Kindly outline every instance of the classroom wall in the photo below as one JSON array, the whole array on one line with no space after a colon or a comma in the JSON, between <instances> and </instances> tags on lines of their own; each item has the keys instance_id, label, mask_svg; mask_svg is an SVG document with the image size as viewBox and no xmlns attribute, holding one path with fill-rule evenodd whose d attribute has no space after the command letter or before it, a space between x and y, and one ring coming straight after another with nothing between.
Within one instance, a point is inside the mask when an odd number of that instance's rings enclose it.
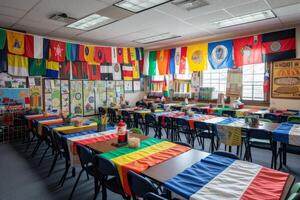
<instances>
[{"instance_id":1,"label":"classroom wall","mask_svg":"<svg viewBox=\"0 0 300 200\"><path fill-rule=\"evenodd\" d=\"M270 98L270 107L274 107L278 109L295 109L300 110L300 99L294 100L288 99L284 99ZM296 54L297 58L300 58L300 25L297 25L296 28Z\"/></svg>"},{"instance_id":2,"label":"classroom wall","mask_svg":"<svg viewBox=\"0 0 300 200\"><path fill-rule=\"evenodd\" d=\"M125 96L125 100L128 101L130 106L135 106L135 103L139 100L140 100L144 97L145 93L146 92L142 91L140 92L130 93L126 93Z\"/></svg>"}]
</instances>

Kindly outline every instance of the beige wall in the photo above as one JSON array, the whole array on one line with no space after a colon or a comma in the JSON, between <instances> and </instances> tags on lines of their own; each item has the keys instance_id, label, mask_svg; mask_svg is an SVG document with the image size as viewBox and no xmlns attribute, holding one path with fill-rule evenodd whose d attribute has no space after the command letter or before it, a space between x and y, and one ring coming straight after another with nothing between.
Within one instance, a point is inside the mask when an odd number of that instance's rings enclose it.
<instances>
[{"instance_id":1,"label":"beige wall","mask_svg":"<svg viewBox=\"0 0 300 200\"><path fill-rule=\"evenodd\" d=\"M295 109L300 110L300 99L296 100L286 99L277 99L271 98L270 101L270 106L279 109ZM296 51L297 58L300 58L300 25L296 26L296 47L297 53Z\"/></svg>"},{"instance_id":2,"label":"beige wall","mask_svg":"<svg viewBox=\"0 0 300 200\"><path fill-rule=\"evenodd\" d=\"M125 93L125 100L129 102L130 106L135 106L135 103L139 100L143 98L145 94L145 92L136 92L134 93Z\"/></svg>"}]
</instances>

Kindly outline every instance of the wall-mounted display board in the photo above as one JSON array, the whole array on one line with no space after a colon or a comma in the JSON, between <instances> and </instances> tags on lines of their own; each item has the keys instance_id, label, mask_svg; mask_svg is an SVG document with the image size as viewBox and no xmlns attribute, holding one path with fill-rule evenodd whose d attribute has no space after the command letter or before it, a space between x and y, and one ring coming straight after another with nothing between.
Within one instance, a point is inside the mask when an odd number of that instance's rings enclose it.
<instances>
[{"instance_id":1,"label":"wall-mounted display board","mask_svg":"<svg viewBox=\"0 0 300 200\"><path fill-rule=\"evenodd\" d=\"M6 73L0 73L0 88L27 88L27 86L26 82L27 82L26 78L13 77Z\"/></svg>"},{"instance_id":2,"label":"wall-mounted display board","mask_svg":"<svg viewBox=\"0 0 300 200\"><path fill-rule=\"evenodd\" d=\"M84 114L85 116L90 115L94 115L95 113L95 98L94 85L94 81L83 81L83 94L84 110Z\"/></svg>"},{"instance_id":3,"label":"wall-mounted display board","mask_svg":"<svg viewBox=\"0 0 300 200\"><path fill-rule=\"evenodd\" d=\"M69 81L67 80L61 80L61 93L62 97L61 95L62 112L65 113L69 113L70 111L70 98L69 94L70 96L69 87Z\"/></svg>"},{"instance_id":4,"label":"wall-mounted display board","mask_svg":"<svg viewBox=\"0 0 300 200\"><path fill-rule=\"evenodd\" d=\"M107 81L107 105L110 105L111 103L116 101L116 92L115 85L115 81Z\"/></svg>"},{"instance_id":5,"label":"wall-mounted display board","mask_svg":"<svg viewBox=\"0 0 300 200\"><path fill-rule=\"evenodd\" d=\"M116 97L116 102L120 102L121 95L123 98L124 96L124 85L123 81L115 81Z\"/></svg>"},{"instance_id":6,"label":"wall-mounted display board","mask_svg":"<svg viewBox=\"0 0 300 200\"><path fill-rule=\"evenodd\" d=\"M41 77L30 77L28 78L30 93L30 106L32 109L41 108L42 108L42 81Z\"/></svg>"},{"instance_id":7,"label":"wall-mounted display board","mask_svg":"<svg viewBox=\"0 0 300 200\"><path fill-rule=\"evenodd\" d=\"M28 107L29 107L30 102L29 101L29 89L27 88L13 88L15 89L9 88L0 88L0 99L1 105L7 106L7 110L9 110L10 105L12 107L16 105L18 105L23 108ZM2 108L1 109L2 111Z\"/></svg>"},{"instance_id":8,"label":"wall-mounted display board","mask_svg":"<svg viewBox=\"0 0 300 200\"><path fill-rule=\"evenodd\" d=\"M125 93L132 93L133 91L133 82L131 81L124 81L124 87Z\"/></svg>"},{"instance_id":9,"label":"wall-mounted display board","mask_svg":"<svg viewBox=\"0 0 300 200\"><path fill-rule=\"evenodd\" d=\"M272 64L272 68L271 72L272 76L271 91L271 97L274 98L280 98L299 99L300 97L300 59L296 59L294 60L290 60L273 62Z\"/></svg>"},{"instance_id":10,"label":"wall-mounted display board","mask_svg":"<svg viewBox=\"0 0 300 200\"><path fill-rule=\"evenodd\" d=\"M133 81L133 88L134 92L139 92L141 89L141 85L140 81Z\"/></svg>"},{"instance_id":11,"label":"wall-mounted display board","mask_svg":"<svg viewBox=\"0 0 300 200\"><path fill-rule=\"evenodd\" d=\"M98 113L98 107L103 106L106 104L106 81L95 81L95 89L96 105L96 113Z\"/></svg>"},{"instance_id":12,"label":"wall-mounted display board","mask_svg":"<svg viewBox=\"0 0 300 200\"><path fill-rule=\"evenodd\" d=\"M45 97L44 98L45 110L50 111L55 111L60 112L61 108L61 99L60 84L60 80L54 79L45 79L44 82L44 89L45 87L44 93Z\"/></svg>"},{"instance_id":13,"label":"wall-mounted display board","mask_svg":"<svg viewBox=\"0 0 300 200\"><path fill-rule=\"evenodd\" d=\"M240 97L242 93L242 83L243 77L242 68L238 68L234 69L230 69L228 70L227 79L226 94L227 96L236 97Z\"/></svg>"},{"instance_id":14,"label":"wall-mounted display board","mask_svg":"<svg viewBox=\"0 0 300 200\"><path fill-rule=\"evenodd\" d=\"M83 115L83 95L82 90L83 92L82 85L82 81L70 81L70 93L71 99L70 97L71 107L71 113L77 115Z\"/></svg>"}]
</instances>

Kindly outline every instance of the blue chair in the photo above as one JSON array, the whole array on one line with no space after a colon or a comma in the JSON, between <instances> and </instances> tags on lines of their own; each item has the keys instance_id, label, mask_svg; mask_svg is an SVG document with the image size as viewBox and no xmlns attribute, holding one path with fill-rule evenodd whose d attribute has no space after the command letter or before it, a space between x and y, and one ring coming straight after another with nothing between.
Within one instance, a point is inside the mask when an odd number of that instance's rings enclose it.
<instances>
[{"instance_id":1,"label":"blue chair","mask_svg":"<svg viewBox=\"0 0 300 200\"><path fill-rule=\"evenodd\" d=\"M136 112L133 114L134 118L134 126L135 128L139 128L143 130L144 132L145 128L145 121L142 115L141 114L141 113Z\"/></svg>"},{"instance_id":2,"label":"blue chair","mask_svg":"<svg viewBox=\"0 0 300 200\"><path fill-rule=\"evenodd\" d=\"M274 123L280 123L281 121L281 117L278 115L276 115L272 113L268 113L264 114L264 119L268 119L272 121Z\"/></svg>"},{"instance_id":3,"label":"blue chair","mask_svg":"<svg viewBox=\"0 0 300 200\"><path fill-rule=\"evenodd\" d=\"M155 137L161 138L160 129L159 124L157 122L155 117L151 114L146 114L145 117L145 121L146 135L150 134L149 133L149 129L152 128L154 130L155 134L154 138Z\"/></svg>"},{"instance_id":4,"label":"blue chair","mask_svg":"<svg viewBox=\"0 0 300 200\"><path fill-rule=\"evenodd\" d=\"M142 198L145 200L167 200L167 199L160 196L154 193L150 193L152 192L148 193Z\"/></svg>"},{"instance_id":5,"label":"blue chair","mask_svg":"<svg viewBox=\"0 0 300 200\"><path fill-rule=\"evenodd\" d=\"M95 177L95 171L93 163L94 160L92 151L86 147L78 144L76 147L77 148L77 152L79 157L81 166L82 168L74 185L70 195L68 199L72 199L72 197L79 181L81 176L83 172L86 172L88 180L90 175L94 177ZM98 181L95 181L95 188L97 188L97 185Z\"/></svg>"},{"instance_id":6,"label":"blue chair","mask_svg":"<svg viewBox=\"0 0 300 200\"><path fill-rule=\"evenodd\" d=\"M239 157L238 156L234 154L229 152L223 151L218 150L218 151L213 152L213 154L226 157L239 160Z\"/></svg>"},{"instance_id":7,"label":"blue chair","mask_svg":"<svg viewBox=\"0 0 300 200\"><path fill-rule=\"evenodd\" d=\"M96 178L100 183L97 188L94 197L94 199L96 199L100 190L100 186L102 185L102 200L107 200L107 189L108 189L113 192L120 195L125 199L130 199L130 197L126 195L123 189L118 171L116 167L113 162L100 156L95 156L95 168Z\"/></svg>"},{"instance_id":8,"label":"blue chair","mask_svg":"<svg viewBox=\"0 0 300 200\"><path fill-rule=\"evenodd\" d=\"M172 123L172 119L170 117L164 116L159 116L158 119L158 124L160 128L160 133L161 135L161 130L164 129L166 134L167 139L169 139L170 136L173 129Z\"/></svg>"},{"instance_id":9,"label":"blue chair","mask_svg":"<svg viewBox=\"0 0 300 200\"><path fill-rule=\"evenodd\" d=\"M125 123L126 123L127 127L127 128L131 128L135 125L133 125L134 122L132 118L130 113L128 111L124 110L122 110L121 113L122 118Z\"/></svg>"},{"instance_id":10,"label":"blue chair","mask_svg":"<svg viewBox=\"0 0 300 200\"><path fill-rule=\"evenodd\" d=\"M205 139L209 139L210 141L210 152L213 152L215 147L214 139L214 135L207 124L205 122L195 121L194 124L195 129L196 133L196 138L198 141L199 145L202 145L202 150L204 150L205 140Z\"/></svg>"},{"instance_id":11,"label":"blue chair","mask_svg":"<svg viewBox=\"0 0 300 200\"><path fill-rule=\"evenodd\" d=\"M141 197L143 197L146 193L151 192L157 194L158 194L156 187L147 179L140 175L132 171L128 171L127 175L130 188L133 199L136 200Z\"/></svg>"},{"instance_id":12,"label":"blue chair","mask_svg":"<svg viewBox=\"0 0 300 200\"><path fill-rule=\"evenodd\" d=\"M192 140L193 142L195 137L192 133L191 135L191 132L188 121L182 118L174 118L175 120L175 128L174 137L175 141L181 141L181 139L180 134L184 134L186 138L187 143L191 144L193 146Z\"/></svg>"}]
</instances>

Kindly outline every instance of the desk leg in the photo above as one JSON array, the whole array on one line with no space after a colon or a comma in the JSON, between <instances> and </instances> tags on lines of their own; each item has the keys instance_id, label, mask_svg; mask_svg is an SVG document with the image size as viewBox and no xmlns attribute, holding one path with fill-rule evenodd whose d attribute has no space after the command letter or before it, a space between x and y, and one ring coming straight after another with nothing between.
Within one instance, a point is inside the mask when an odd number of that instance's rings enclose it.
<instances>
[{"instance_id":1,"label":"desk leg","mask_svg":"<svg viewBox=\"0 0 300 200\"><path fill-rule=\"evenodd\" d=\"M170 190L166 190L167 195L167 199L170 200L172 199L172 195Z\"/></svg>"},{"instance_id":2,"label":"desk leg","mask_svg":"<svg viewBox=\"0 0 300 200\"><path fill-rule=\"evenodd\" d=\"M285 143L282 145L283 151L283 165L286 166L287 158L286 144Z\"/></svg>"},{"instance_id":3,"label":"desk leg","mask_svg":"<svg viewBox=\"0 0 300 200\"><path fill-rule=\"evenodd\" d=\"M277 147L277 142L275 141L273 141L273 147L274 145L273 149L274 147L273 158L273 166L275 170L277 167L277 152L278 154Z\"/></svg>"}]
</instances>

